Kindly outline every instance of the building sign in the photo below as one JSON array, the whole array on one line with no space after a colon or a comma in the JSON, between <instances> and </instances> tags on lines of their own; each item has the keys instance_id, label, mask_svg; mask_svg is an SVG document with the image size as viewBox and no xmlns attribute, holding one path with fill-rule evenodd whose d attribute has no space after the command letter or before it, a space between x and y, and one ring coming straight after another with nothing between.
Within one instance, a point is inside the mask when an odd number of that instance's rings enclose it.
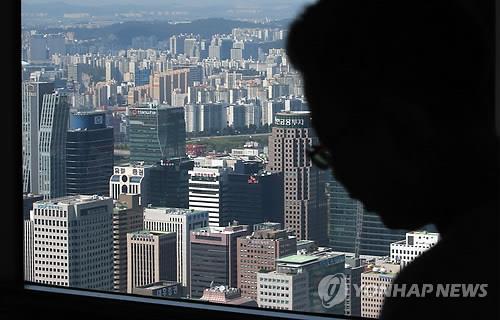
<instances>
[{"instance_id":1,"label":"building sign","mask_svg":"<svg viewBox=\"0 0 500 320\"><path fill-rule=\"evenodd\" d=\"M320 261L320 266L328 266L330 265L339 263L345 259L343 255L338 255L340 256L331 257Z\"/></svg>"},{"instance_id":2,"label":"building sign","mask_svg":"<svg viewBox=\"0 0 500 320\"><path fill-rule=\"evenodd\" d=\"M160 289L156 290L155 294L153 295L160 297L165 297L176 296L177 294L177 286L171 286L169 287L164 287Z\"/></svg>"},{"instance_id":3,"label":"building sign","mask_svg":"<svg viewBox=\"0 0 500 320\"><path fill-rule=\"evenodd\" d=\"M95 116L94 119L94 123L95 125L99 125L103 124L103 116L101 115L97 115L99 116Z\"/></svg>"},{"instance_id":4,"label":"building sign","mask_svg":"<svg viewBox=\"0 0 500 320\"><path fill-rule=\"evenodd\" d=\"M258 181L256 177L254 176L250 176L248 179L248 184L258 184Z\"/></svg>"},{"instance_id":5,"label":"building sign","mask_svg":"<svg viewBox=\"0 0 500 320\"><path fill-rule=\"evenodd\" d=\"M45 209L56 210L62 210L60 206L48 203L40 203L42 204L37 204L36 208L37 208L41 210Z\"/></svg>"},{"instance_id":6,"label":"building sign","mask_svg":"<svg viewBox=\"0 0 500 320\"><path fill-rule=\"evenodd\" d=\"M305 123L304 118L299 118L293 117L287 118L283 118L276 116L274 120L274 124L277 125L281 126L294 127L304 127L305 125Z\"/></svg>"}]
</instances>

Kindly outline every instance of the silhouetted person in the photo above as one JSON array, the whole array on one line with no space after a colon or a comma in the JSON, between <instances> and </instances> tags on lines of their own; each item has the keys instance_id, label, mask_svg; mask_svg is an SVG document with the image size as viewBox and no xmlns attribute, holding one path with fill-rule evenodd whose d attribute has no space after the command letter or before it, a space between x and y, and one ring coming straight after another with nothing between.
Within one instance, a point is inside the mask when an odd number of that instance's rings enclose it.
<instances>
[{"instance_id":1,"label":"silhouetted person","mask_svg":"<svg viewBox=\"0 0 500 320\"><path fill-rule=\"evenodd\" d=\"M495 132L494 99L494 16L493 1L431 1L323 0L306 8L291 26L287 43L287 53L292 65L302 73L313 124L323 146L332 156L330 163L336 177L346 188L352 197L361 201L368 210L377 212L387 227L416 230L427 224L435 224L441 235L441 241L402 270L395 280L394 284L488 284L486 297L466 298L460 288L460 298L436 298L436 287L423 298L394 297L386 299L381 315L382 319L464 319L498 319L499 230L498 217L498 140Z\"/></svg>"}]
</instances>

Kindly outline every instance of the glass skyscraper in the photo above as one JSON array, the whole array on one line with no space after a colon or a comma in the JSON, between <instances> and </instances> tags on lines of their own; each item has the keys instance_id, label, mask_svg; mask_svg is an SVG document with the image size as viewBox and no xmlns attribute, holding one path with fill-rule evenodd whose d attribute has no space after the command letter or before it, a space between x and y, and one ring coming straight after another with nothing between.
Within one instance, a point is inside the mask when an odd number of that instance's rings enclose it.
<instances>
[{"instance_id":1,"label":"glass skyscraper","mask_svg":"<svg viewBox=\"0 0 500 320\"><path fill-rule=\"evenodd\" d=\"M108 196L109 190L109 179L113 172L113 153L114 149L113 128L106 126L106 113L97 111L95 112L79 112L71 115L70 120L70 128L68 131L66 150L67 154L66 165L67 176L66 174L67 195L94 194Z\"/></svg>"},{"instance_id":2,"label":"glass skyscraper","mask_svg":"<svg viewBox=\"0 0 500 320\"><path fill-rule=\"evenodd\" d=\"M130 161L135 162L144 162L144 164L155 164L161 161L185 156L185 146L186 132L184 116L184 109L181 107L173 107L165 105L156 105L152 104L131 108L129 110L129 137Z\"/></svg>"}]
</instances>

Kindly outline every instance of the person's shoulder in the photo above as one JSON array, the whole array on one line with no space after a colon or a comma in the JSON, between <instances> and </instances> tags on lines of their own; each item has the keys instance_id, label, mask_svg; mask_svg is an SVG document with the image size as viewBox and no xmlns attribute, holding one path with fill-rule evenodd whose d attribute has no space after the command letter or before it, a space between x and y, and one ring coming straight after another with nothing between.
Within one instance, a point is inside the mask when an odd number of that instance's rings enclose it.
<instances>
[{"instance_id":1,"label":"person's shoulder","mask_svg":"<svg viewBox=\"0 0 500 320\"><path fill-rule=\"evenodd\" d=\"M401 270L392 285L393 289L398 288L408 295L400 294L386 297L383 308L381 319L435 318L471 319L486 318L499 318L498 295L499 268L498 259L498 241L495 228L486 227L481 230L471 230L467 228L458 228Z\"/></svg>"}]
</instances>

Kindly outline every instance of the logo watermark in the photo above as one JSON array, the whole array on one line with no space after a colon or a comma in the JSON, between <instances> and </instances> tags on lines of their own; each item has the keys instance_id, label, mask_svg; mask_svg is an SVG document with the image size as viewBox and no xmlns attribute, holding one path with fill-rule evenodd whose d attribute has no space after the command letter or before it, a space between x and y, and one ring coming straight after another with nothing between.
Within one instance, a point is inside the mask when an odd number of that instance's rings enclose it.
<instances>
[{"instance_id":1,"label":"logo watermark","mask_svg":"<svg viewBox=\"0 0 500 320\"><path fill-rule=\"evenodd\" d=\"M318 285L318 294L321 300L323 307L327 308L331 308L341 303L345 300L346 296L345 288L346 282L344 273L337 273L337 274L325 276Z\"/></svg>"},{"instance_id":2,"label":"logo watermark","mask_svg":"<svg viewBox=\"0 0 500 320\"><path fill-rule=\"evenodd\" d=\"M375 284L361 285L357 283L353 283L350 293L353 297L387 297L420 298L430 297L441 298L482 298L487 296L488 284L476 284L470 283L458 284L456 283L452 284L448 283L444 284L394 284L390 283L384 284ZM328 275L322 278L318 285L318 294L324 308L331 308L345 301L347 293L346 286L346 276L342 273L338 273L333 275Z\"/></svg>"}]
</instances>

